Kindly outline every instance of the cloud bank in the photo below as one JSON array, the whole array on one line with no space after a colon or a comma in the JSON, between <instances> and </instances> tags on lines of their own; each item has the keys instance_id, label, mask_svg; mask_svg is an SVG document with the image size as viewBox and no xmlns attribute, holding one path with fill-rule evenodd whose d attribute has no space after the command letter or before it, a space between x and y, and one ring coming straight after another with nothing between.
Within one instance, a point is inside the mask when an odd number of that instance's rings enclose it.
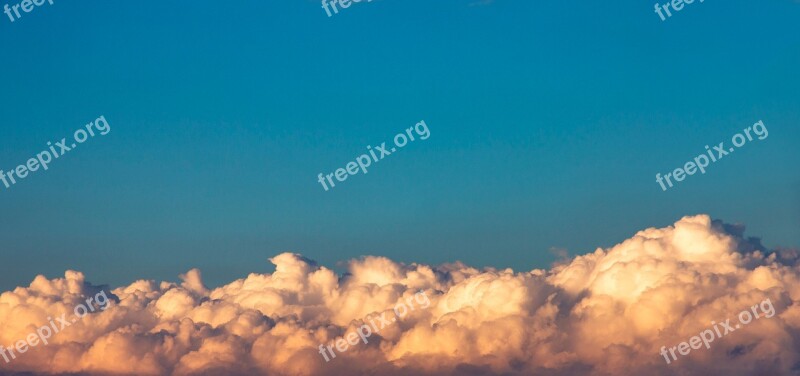
<instances>
[{"instance_id":1,"label":"cloud bank","mask_svg":"<svg viewBox=\"0 0 800 376\"><path fill-rule=\"evenodd\" d=\"M800 371L800 311L794 303L800 299L800 272L795 251L766 252L757 239L743 237L743 228L712 221L707 215L685 217L668 228L648 228L616 246L566 260L550 269L519 272L489 268L479 269L456 263L436 267L418 264L404 265L383 257L366 257L348 262L348 273L342 276L297 254L284 253L269 259L277 267L273 274L253 274L211 291L203 285L201 273L195 269L181 276L182 284L142 280L109 291L110 305L104 310L95 310L51 338L48 345L32 348L9 363L0 358L0 373L113 375L654 375L718 374L733 375L790 375ZM29 286L0 294L0 344L8 347L95 294L102 288L88 283L81 272L67 271L63 278L36 277ZM662 346L672 346L710 327L710 322L735 317L737 313L768 298L775 305L775 317L759 319L713 343L710 349L695 350L668 365L659 353ZM403 319L327 363L319 353L319 344L329 345L366 323L367 319L387 312L421 291L430 299L430 307L409 312Z\"/></svg>"}]
</instances>

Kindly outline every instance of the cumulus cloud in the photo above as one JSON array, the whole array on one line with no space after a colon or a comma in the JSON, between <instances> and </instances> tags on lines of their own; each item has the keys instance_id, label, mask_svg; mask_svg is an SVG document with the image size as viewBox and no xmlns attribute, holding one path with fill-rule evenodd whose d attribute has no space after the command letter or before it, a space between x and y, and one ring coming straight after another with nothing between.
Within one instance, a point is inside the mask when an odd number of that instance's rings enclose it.
<instances>
[{"instance_id":1,"label":"cumulus cloud","mask_svg":"<svg viewBox=\"0 0 800 376\"><path fill-rule=\"evenodd\" d=\"M561 261L550 269L516 272L510 269L474 268L458 263L437 266L398 263L384 257L366 257L348 262L348 273L342 276L297 254L285 253L269 259L277 267L273 274L253 274L215 289L205 287L199 269L181 275L182 284L142 280L115 289L89 284L82 273L68 270L63 278L50 280L38 275L29 286L0 294L0 344L8 348L50 322L101 291L109 291L109 306L84 316L49 339L7 363L0 357L1 373L112 375L116 374L155 375L573 375L795 374L800 368L800 312L794 302L800 299L800 269L797 250L783 249L767 252L757 238L744 238L744 229L700 215L683 218L670 227L646 229L615 246ZM710 349L695 350L668 365L659 353L662 346L674 346L710 327L712 322L732 317L767 298L774 304L775 316L757 320L714 342ZM421 292L429 298L431 306L410 311L406 316L328 362L320 355L319 344L329 345Z\"/></svg>"}]
</instances>

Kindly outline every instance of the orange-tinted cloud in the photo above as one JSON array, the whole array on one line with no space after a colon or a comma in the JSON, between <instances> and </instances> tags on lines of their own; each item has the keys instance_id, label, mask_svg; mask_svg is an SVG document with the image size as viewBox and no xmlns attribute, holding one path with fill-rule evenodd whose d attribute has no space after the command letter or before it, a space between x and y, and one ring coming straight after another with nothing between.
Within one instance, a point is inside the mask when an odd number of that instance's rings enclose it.
<instances>
[{"instance_id":1,"label":"orange-tinted cloud","mask_svg":"<svg viewBox=\"0 0 800 376\"><path fill-rule=\"evenodd\" d=\"M349 261L349 273L343 277L296 254L284 253L271 258L277 269L274 274L254 274L216 289L207 290L197 269L184 274L180 284L141 281L111 290L113 301L108 309L91 313L68 328L7 364L0 357L0 370L52 374L61 373L167 375L361 375L602 375L755 374L788 375L800 368L800 311L794 304L800 297L800 276L796 252L767 253L755 240L742 238L742 229L712 221L707 215L685 217L669 228L643 230L616 246L572 258L548 270L519 271L475 268L456 263L437 267L401 264L380 256ZM0 294L0 345L10 345L23 338L100 290L86 283L83 273L68 271L63 278L48 280L40 275L29 286ZM659 353L661 346L672 346L710 327L710 322L727 319L768 297L774 304L776 316L758 320L716 341L710 349L697 350L667 365ZM422 290L430 300L430 307L411 311L402 319L327 363L319 352L319 344L329 344L412 296Z\"/></svg>"}]
</instances>

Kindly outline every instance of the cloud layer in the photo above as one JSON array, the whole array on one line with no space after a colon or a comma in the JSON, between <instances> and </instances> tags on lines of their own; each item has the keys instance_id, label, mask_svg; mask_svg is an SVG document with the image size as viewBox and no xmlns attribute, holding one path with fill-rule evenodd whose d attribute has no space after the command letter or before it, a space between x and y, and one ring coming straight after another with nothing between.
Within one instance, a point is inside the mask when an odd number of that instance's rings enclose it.
<instances>
[{"instance_id":1,"label":"cloud layer","mask_svg":"<svg viewBox=\"0 0 800 376\"><path fill-rule=\"evenodd\" d=\"M549 269L518 272L490 268L478 269L458 263L435 267L417 264L406 265L378 256L349 261L347 274L342 276L299 255L285 252L270 259L277 267L273 274L253 274L211 291L204 286L200 271L194 269L181 276L182 284L141 280L109 291L110 303L107 309L93 311L52 337L8 363L0 357L0 371L45 374L230 375L674 375L684 374L787 375L800 371L800 310L793 304L800 299L800 272L795 251L766 252L756 239L743 237L743 228L712 221L707 215L686 217L667 228L643 230L621 244L570 259ZM102 290L88 283L82 273L68 270L63 278L49 280L39 275L29 286L0 294L0 344L9 347L52 321ZM714 342L710 349L695 350L668 365L659 353L662 346L673 346L710 327L710 323L732 317L769 297L778 314L758 320ZM431 300L429 308L412 310L406 316L328 362L319 354L319 344L329 345L382 313L391 313L396 304L410 300L421 290Z\"/></svg>"}]
</instances>

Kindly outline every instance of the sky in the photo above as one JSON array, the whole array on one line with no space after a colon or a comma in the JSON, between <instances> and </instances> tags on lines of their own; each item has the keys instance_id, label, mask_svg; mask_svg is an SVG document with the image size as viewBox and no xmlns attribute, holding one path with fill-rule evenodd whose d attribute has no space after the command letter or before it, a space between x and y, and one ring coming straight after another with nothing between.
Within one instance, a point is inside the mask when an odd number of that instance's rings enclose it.
<instances>
[{"instance_id":1,"label":"sky","mask_svg":"<svg viewBox=\"0 0 800 376\"><path fill-rule=\"evenodd\" d=\"M564 251L573 256L616 245L643 228L669 226L684 216L703 213L730 223L742 223L770 249L800 245L800 125L800 33L797 28L800 6L795 0L696 2L662 22L650 3L626 0L601 4L572 1L379 0L354 4L329 18L317 1L142 2L54 0L12 22L0 13L0 104L0 170L9 171L103 115L112 131L95 137L9 188L0 185L0 291L28 285L38 273L53 279L68 269L83 271L89 280L120 286L139 279L172 280L192 268L200 268L208 286L274 268L266 259L285 252L299 253L328 266L365 255L387 256L399 262L437 264L459 260L467 264L524 270L550 266ZM768 138L753 141L665 192L654 179L679 167L760 120L770 132ZM317 180L318 173L329 174L424 119L431 137L414 142L326 192Z\"/></svg>"}]
</instances>

